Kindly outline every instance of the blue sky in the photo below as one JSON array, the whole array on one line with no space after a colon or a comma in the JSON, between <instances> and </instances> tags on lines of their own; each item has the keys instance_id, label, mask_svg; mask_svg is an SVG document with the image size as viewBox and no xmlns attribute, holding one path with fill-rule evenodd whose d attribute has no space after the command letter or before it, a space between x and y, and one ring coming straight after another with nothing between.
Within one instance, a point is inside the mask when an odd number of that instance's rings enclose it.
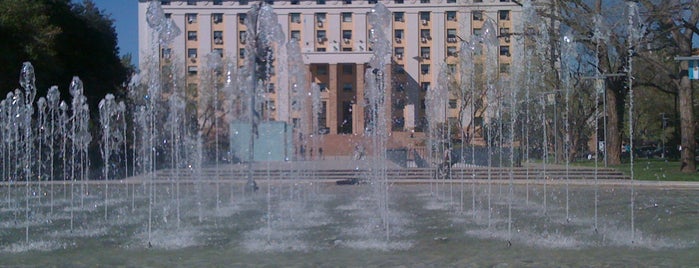
<instances>
[{"instance_id":1,"label":"blue sky","mask_svg":"<svg viewBox=\"0 0 699 268\"><path fill-rule=\"evenodd\" d=\"M92 0L96 5L107 14L109 14L114 21L114 25L118 36L118 44L120 55L124 55L128 53L132 54L133 63L138 64L138 10L138 0ZM82 2L82 0L71 0L74 2Z\"/></svg>"}]
</instances>

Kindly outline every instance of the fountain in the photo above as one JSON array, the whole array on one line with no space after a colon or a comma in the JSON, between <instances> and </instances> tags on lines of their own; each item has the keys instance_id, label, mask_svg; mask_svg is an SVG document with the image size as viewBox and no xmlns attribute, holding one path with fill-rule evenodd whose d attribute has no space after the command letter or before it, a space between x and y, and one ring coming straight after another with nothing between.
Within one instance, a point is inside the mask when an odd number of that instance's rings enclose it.
<instances>
[{"instance_id":1,"label":"fountain","mask_svg":"<svg viewBox=\"0 0 699 268\"><path fill-rule=\"evenodd\" d=\"M471 121L477 112L489 116L487 143L501 146L488 148L488 167L476 170L476 148L471 147L471 163L461 162L435 181L431 176L412 177L407 174L419 169L394 169L386 163L387 123L383 114L390 46L385 43L391 31L386 7L379 3L368 16L373 33L374 57L365 75L370 101L372 150L367 161L357 160L350 165L362 166L351 176L361 175L361 185L336 186L333 167L340 164L330 160L224 163L225 147L198 128L196 111L188 110L186 94L176 70L168 78L144 76L147 86L132 80L131 108L108 94L99 104L99 121L89 122L83 86L77 76L70 85L71 102L60 100L59 87L53 87L36 102L31 63L21 67L20 90L12 91L0 104L1 191L5 196L0 202L0 265L235 266L258 265L345 266L574 266L583 263L590 266L630 265L687 266L696 265L698 186L692 183L663 183L607 179L595 169L594 176L572 180L572 168L518 168L512 152L506 161L503 145L514 147L518 123L529 145L529 129L548 125L537 117L539 96L531 96L542 81L521 69L507 81L500 81L490 65L481 70L472 65L475 54L491 54L497 37L488 31L482 40L463 41L459 61L467 66L461 74L463 99L472 105L460 120ZM292 77L288 82L290 102L278 108L308 115L300 124L313 129L321 105L317 84L306 90L298 42L266 38L285 50L271 54L251 46L247 52L251 60L265 59L266 68L286 68ZM221 72L223 83L210 89L229 102L213 105L215 110L238 109L240 119L255 125L265 78L252 75L259 69L252 63L239 70L217 55L210 55L210 72ZM157 45L167 45L179 31L159 10L158 0L148 8ZM442 83L430 95L432 122L444 122L446 86ZM274 18L272 7L264 4L254 6L247 17ZM500 101L481 112L475 105L477 95ZM258 27L260 36L275 38L275 24ZM100 160L87 157L90 142L98 144ZM518 61L531 63L540 51L530 50L516 53L528 56ZM486 72L482 86L473 81L477 71ZM100 161L107 163L91 174L90 164ZM99 127L99 136L93 139L88 126ZM290 58L273 67L272 61L281 57ZM456 204L453 191L459 191L460 204ZM529 81L521 89L515 80ZM215 129L222 122L210 121ZM463 204L471 199L471 210ZM452 79L444 74L441 81ZM460 189L451 186L460 182Z\"/></svg>"}]
</instances>

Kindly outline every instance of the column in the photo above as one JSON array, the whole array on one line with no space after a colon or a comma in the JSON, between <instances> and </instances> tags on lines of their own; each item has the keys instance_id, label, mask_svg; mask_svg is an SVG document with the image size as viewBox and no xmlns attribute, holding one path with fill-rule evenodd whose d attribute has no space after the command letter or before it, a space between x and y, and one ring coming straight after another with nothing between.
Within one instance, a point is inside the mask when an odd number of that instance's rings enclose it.
<instances>
[{"instance_id":1,"label":"column","mask_svg":"<svg viewBox=\"0 0 699 268\"><path fill-rule=\"evenodd\" d=\"M353 110L353 134L363 134L365 127L365 112L364 108L366 104L365 101L364 87L365 81L364 82L365 63L357 63L356 66L355 78L356 80L356 88L355 103L352 108Z\"/></svg>"},{"instance_id":2,"label":"column","mask_svg":"<svg viewBox=\"0 0 699 268\"><path fill-rule=\"evenodd\" d=\"M329 76L328 89L328 112L327 114L328 126L330 129L330 134L337 134L339 125L338 112L341 108L341 103L338 103L338 91L337 64L329 64L328 72Z\"/></svg>"},{"instance_id":3,"label":"column","mask_svg":"<svg viewBox=\"0 0 699 268\"><path fill-rule=\"evenodd\" d=\"M384 115L386 119L386 133L388 134L392 132L393 119L392 102L392 71L391 64L389 63L384 66L385 73L384 74L383 88L384 86L384 105L385 113Z\"/></svg>"}]
</instances>

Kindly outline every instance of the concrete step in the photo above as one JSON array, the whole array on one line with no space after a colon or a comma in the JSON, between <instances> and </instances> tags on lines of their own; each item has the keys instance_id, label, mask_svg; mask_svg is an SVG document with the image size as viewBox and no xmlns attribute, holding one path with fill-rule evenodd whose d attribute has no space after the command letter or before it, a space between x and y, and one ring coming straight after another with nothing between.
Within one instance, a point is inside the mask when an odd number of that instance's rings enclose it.
<instances>
[{"instance_id":1,"label":"concrete step","mask_svg":"<svg viewBox=\"0 0 699 268\"><path fill-rule=\"evenodd\" d=\"M454 168L449 171L450 178L457 179L507 179L511 178L516 179L589 179L593 178L618 179L629 179L626 175L615 170L606 168L596 170L588 168L571 168L567 170L558 168L547 169L539 168L498 168L470 167L468 168ZM307 178L330 179L369 178L373 173L370 169L337 169L333 170L313 169L285 169L273 168L271 169L255 169L251 170L254 179L263 179L267 178L278 179ZM188 170L159 170L155 177L160 180L166 180L174 178L187 179L218 179L222 180L248 178L248 169L237 168L221 169L206 168L196 172ZM442 172L433 168L405 168L403 169L386 169L385 173L388 178L415 179L424 179L437 178Z\"/></svg>"}]
</instances>

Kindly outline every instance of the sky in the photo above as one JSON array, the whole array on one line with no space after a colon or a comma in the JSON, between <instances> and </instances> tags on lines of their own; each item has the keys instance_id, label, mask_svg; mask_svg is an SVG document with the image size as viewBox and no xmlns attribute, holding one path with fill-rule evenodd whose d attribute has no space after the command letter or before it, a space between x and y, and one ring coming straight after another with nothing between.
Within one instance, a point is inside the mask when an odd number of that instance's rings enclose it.
<instances>
[{"instance_id":1,"label":"sky","mask_svg":"<svg viewBox=\"0 0 699 268\"><path fill-rule=\"evenodd\" d=\"M132 54L132 63L138 65L138 11L138 0L92 0L100 10L109 15L113 19L118 38L118 44L120 56L130 53ZM82 0L71 0L74 2L82 2Z\"/></svg>"}]
</instances>

